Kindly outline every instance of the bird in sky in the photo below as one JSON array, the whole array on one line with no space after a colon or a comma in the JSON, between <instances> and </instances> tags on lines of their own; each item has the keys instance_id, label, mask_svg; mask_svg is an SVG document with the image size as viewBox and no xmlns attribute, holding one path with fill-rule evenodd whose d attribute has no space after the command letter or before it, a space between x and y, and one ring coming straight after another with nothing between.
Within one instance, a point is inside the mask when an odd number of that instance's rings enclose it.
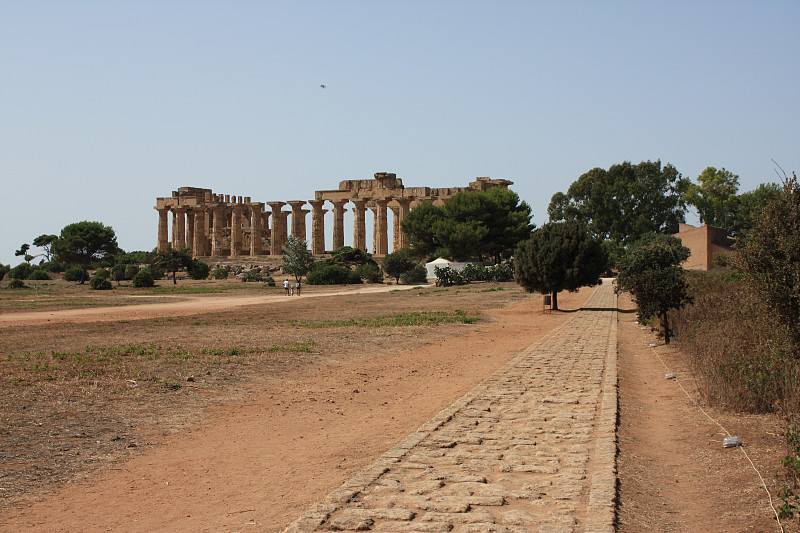
<instances>
[{"instance_id":1,"label":"bird in sky","mask_svg":"<svg viewBox=\"0 0 800 533\"><path fill-rule=\"evenodd\" d=\"M322 84L321 83L320 88L325 89L326 89L326 85L324 84Z\"/></svg>"}]
</instances>

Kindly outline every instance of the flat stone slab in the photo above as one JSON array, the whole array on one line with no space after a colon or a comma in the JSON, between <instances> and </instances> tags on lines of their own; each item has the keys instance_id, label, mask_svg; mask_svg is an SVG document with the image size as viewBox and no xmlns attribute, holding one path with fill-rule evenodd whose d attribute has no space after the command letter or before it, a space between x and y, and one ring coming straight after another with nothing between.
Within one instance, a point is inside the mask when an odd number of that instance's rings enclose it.
<instances>
[{"instance_id":1,"label":"flat stone slab","mask_svg":"<svg viewBox=\"0 0 800 533\"><path fill-rule=\"evenodd\" d=\"M605 280L582 309L543 340L531 345L502 368L383 455L375 463L328 495L323 503L315 505L285 529L285 533L344 531L400 532L529 532L540 533L613 532L616 490L616 425L617 403L616 300L610 280Z\"/></svg>"}]
</instances>

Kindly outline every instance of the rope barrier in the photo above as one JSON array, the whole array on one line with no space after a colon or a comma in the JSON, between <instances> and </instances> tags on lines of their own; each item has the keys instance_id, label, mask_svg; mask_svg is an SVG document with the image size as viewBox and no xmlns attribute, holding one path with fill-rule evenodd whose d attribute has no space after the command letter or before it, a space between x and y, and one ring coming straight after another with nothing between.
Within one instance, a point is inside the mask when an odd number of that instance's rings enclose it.
<instances>
[{"instance_id":1,"label":"rope barrier","mask_svg":"<svg viewBox=\"0 0 800 533\"><path fill-rule=\"evenodd\" d=\"M738 446L758 476L767 495L768 499L769 505L775 515L776 520L781 533L786 533L780 520L779 514L773 504L771 495L763 477L747 453L743 446ZM690 401L710 420L722 429L728 437L732 436L725 427L707 413L698 403L686 390L682 385L676 375L674 380ZM655 348L651 346L650 348L668 372L670 372L670 369L659 355Z\"/></svg>"}]
</instances>

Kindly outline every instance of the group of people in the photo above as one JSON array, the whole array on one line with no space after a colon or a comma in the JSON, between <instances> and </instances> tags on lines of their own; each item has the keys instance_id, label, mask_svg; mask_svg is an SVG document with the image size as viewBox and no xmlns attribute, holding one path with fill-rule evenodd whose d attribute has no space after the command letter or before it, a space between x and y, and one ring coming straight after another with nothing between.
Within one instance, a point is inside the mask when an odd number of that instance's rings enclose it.
<instances>
[{"instance_id":1,"label":"group of people","mask_svg":"<svg viewBox=\"0 0 800 533\"><path fill-rule=\"evenodd\" d=\"M283 284L285 292L287 296L293 296L296 292L299 297L301 290L301 285L299 281L296 282L296 284L291 284L287 278Z\"/></svg>"}]
</instances>

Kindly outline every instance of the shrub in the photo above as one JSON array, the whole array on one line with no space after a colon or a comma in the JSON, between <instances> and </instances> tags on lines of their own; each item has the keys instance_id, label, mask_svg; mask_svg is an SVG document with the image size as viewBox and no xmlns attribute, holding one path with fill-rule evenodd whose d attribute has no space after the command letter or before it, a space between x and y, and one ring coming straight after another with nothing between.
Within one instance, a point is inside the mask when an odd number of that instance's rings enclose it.
<instances>
[{"instance_id":1,"label":"shrub","mask_svg":"<svg viewBox=\"0 0 800 533\"><path fill-rule=\"evenodd\" d=\"M146 266L140 270L147 270L150 274L153 280L163 279L166 273L165 273L164 269L157 264L154 263Z\"/></svg>"},{"instance_id":2,"label":"shrub","mask_svg":"<svg viewBox=\"0 0 800 533\"><path fill-rule=\"evenodd\" d=\"M73 266L68 268L67 268L63 275L63 278L65 281L78 282L85 280L86 273L81 266Z\"/></svg>"},{"instance_id":3,"label":"shrub","mask_svg":"<svg viewBox=\"0 0 800 533\"><path fill-rule=\"evenodd\" d=\"M442 286L463 285L468 283L461 274L460 272L449 267L440 267L437 266L433 269L437 277L436 286Z\"/></svg>"},{"instance_id":4,"label":"shrub","mask_svg":"<svg viewBox=\"0 0 800 533\"><path fill-rule=\"evenodd\" d=\"M468 263L461 271L461 275L466 282L477 281L490 281L491 272L482 264Z\"/></svg>"},{"instance_id":5,"label":"shrub","mask_svg":"<svg viewBox=\"0 0 800 533\"><path fill-rule=\"evenodd\" d=\"M228 268L223 268L219 267L221 268L215 268L212 273L213 277L218 280L223 279L227 279L229 272Z\"/></svg>"},{"instance_id":6,"label":"shrub","mask_svg":"<svg viewBox=\"0 0 800 533\"><path fill-rule=\"evenodd\" d=\"M407 272L403 273L400 278L400 282L404 284L423 283L427 282L427 271L425 267L420 264L416 264L412 269Z\"/></svg>"},{"instance_id":7,"label":"shrub","mask_svg":"<svg viewBox=\"0 0 800 533\"><path fill-rule=\"evenodd\" d=\"M8 288L13 289L25 288L27 287L23 281L18 279L13 279L8 283Z\"/></svg>"},{"instance_id":8,"label":"shrub","mask_svg":"<svg viewBox=\"0 0 800 533\"><path fill-rule=\"evenodd\" d=\"M197 259L193 259L191 263L187 269L187 273L190 278L196 280L200 280L208 278L210 271L210 267L204 262Z\"/></svg>"},{"instance_id":9,"label":"shrub","mask_svg":"<svg viewBox=\"0 0 800 533\"><path fill-rule=\"evenodd\" d=\"M55 273L60 273L64 271L65 267L60 262L54 261L45 262L40 265L45 271Z\"/></svg>"},{"instance_id":10,"label":"shrub","mask_svg":"<svg viewBox=\"0 0 800 533\"><path fill-rule=\"evenodd\" d=\"M383 275L377 264L371 263L367 263L357 267L355 271L358 274L360 278L368 283L381 283L383 280Z\"/></svg>"},{"instance_id":11,"label":"shrub","mask_svg":"<svg viewBox=\"0 0 800 533\"><path fill-rule=\"evenodd\" d=\"M96 290L108 290L112 289L112 285L108 278L101 277L95 276L90 280L89 284L91 289Z\"/></svg>"},{"instance_id":12,"label":"shrub","mask_svg":"<svg viewBox=\"0 0 800 533\"><path fill-rule=\"evenodd\" d=\"M96 278L105 279L109 279L110 277L110 272L108 269L104 268L101 267L96 270L95 275Z\"/></svg>"},{"instance_id":13,"label":"shrub","mask_svg":"<svg viewBox=\"0 0 800 533\"><path fill-rule=\"evenodd\" d=\"M10 270L11 267L8 265L4 265L0 263L0 279L1 281Z\"/></svg>"},{"instance_id":14,"label":"shrub","mask_svg":"<svg viewBox=\"0 0 800 533\"><path fill-rule=\"evenodd\" d=\"M515 274L513 265L509 263L502 263L486 269L488 274L489 279L486 281L505 282L509 282L514 281L514 274Z\"/></svg>"},{"instance_id":15,"label":"shrub","mask_svg":"<svg viewBox=\"0 0 800 533\"><path fill-rule=\"evenodd\" d=\"M243 282L258 282L265 281L263 277L259 274L252 272L243 273L241 278Z\"/></svg>"},{"instance_id":16,"label":"shrub","mask_svg":"<svg viewBox=\"0 0 800 533\"><path fill-rule=\"evenodd\" d=\"M311 285L353 284L358 284L363 282L358 273L340 265L330 264L321 264L310 271L306 279L307 283Z\"/></svg>"},{"instance_id":17,"label":"shrub","mask_svg":"<svg viewBox=\"0 0 800 533\"><path fill-rule=\"evenodd\" d=\"M110 276L111 280L118 282L125 279L125 273L126 265L121 264L117 264L112 267Z\"/></svg>"},{"instance_id":18,"label":"shrub","mask_svg":"<svg viewBox=\"0 0 800 533\"><path fill-rule=\"evenodd\" d=\"M146 268L139 271L132 279L132 285L137 288L152 287L154 286L154 280L149 268Z\"/></svg>"},{"instance_id":19,"label":"shrub","mask_svg":"<svg viewBox=\"0 0 800 533\"><path fill-rule=\"evenodd\" d=\"M12 279L21 280L29 279L28 278L32 271L33 267L27 263L21 263L9 270L8 274Z\"/></svg>"},{"instance_id":20,"label":"shrub","mask_svg":"<svg viewBox=\"0 0 800 533\"><path fill-rule=\"evenodd\" d=\"M267 285L272 287L276 286L276 283L272 276L265 276L262 281L264 281Z\"/></svg>"},{"instance_id":21,"label":"shrub","mask_svg":"<svg viewBox=\"0 0 800 533\"><path fill-rule=\"evenodd\" d=\"M45 270L36 268L38 269L33 269L27 279L32 280L50 280L49 276Z\"/></svg>"},{"instance_id":22,"label":"shrub","mask_svg":"<svg viewBox=\"0 0 800 533\"><path fill-rule=\"evenodd\" d=\"M122 279L128 280L132 280L136 274L140 271L140 267L135 264L125 264L124 278Z\"/></svg>"}]
</instances>

